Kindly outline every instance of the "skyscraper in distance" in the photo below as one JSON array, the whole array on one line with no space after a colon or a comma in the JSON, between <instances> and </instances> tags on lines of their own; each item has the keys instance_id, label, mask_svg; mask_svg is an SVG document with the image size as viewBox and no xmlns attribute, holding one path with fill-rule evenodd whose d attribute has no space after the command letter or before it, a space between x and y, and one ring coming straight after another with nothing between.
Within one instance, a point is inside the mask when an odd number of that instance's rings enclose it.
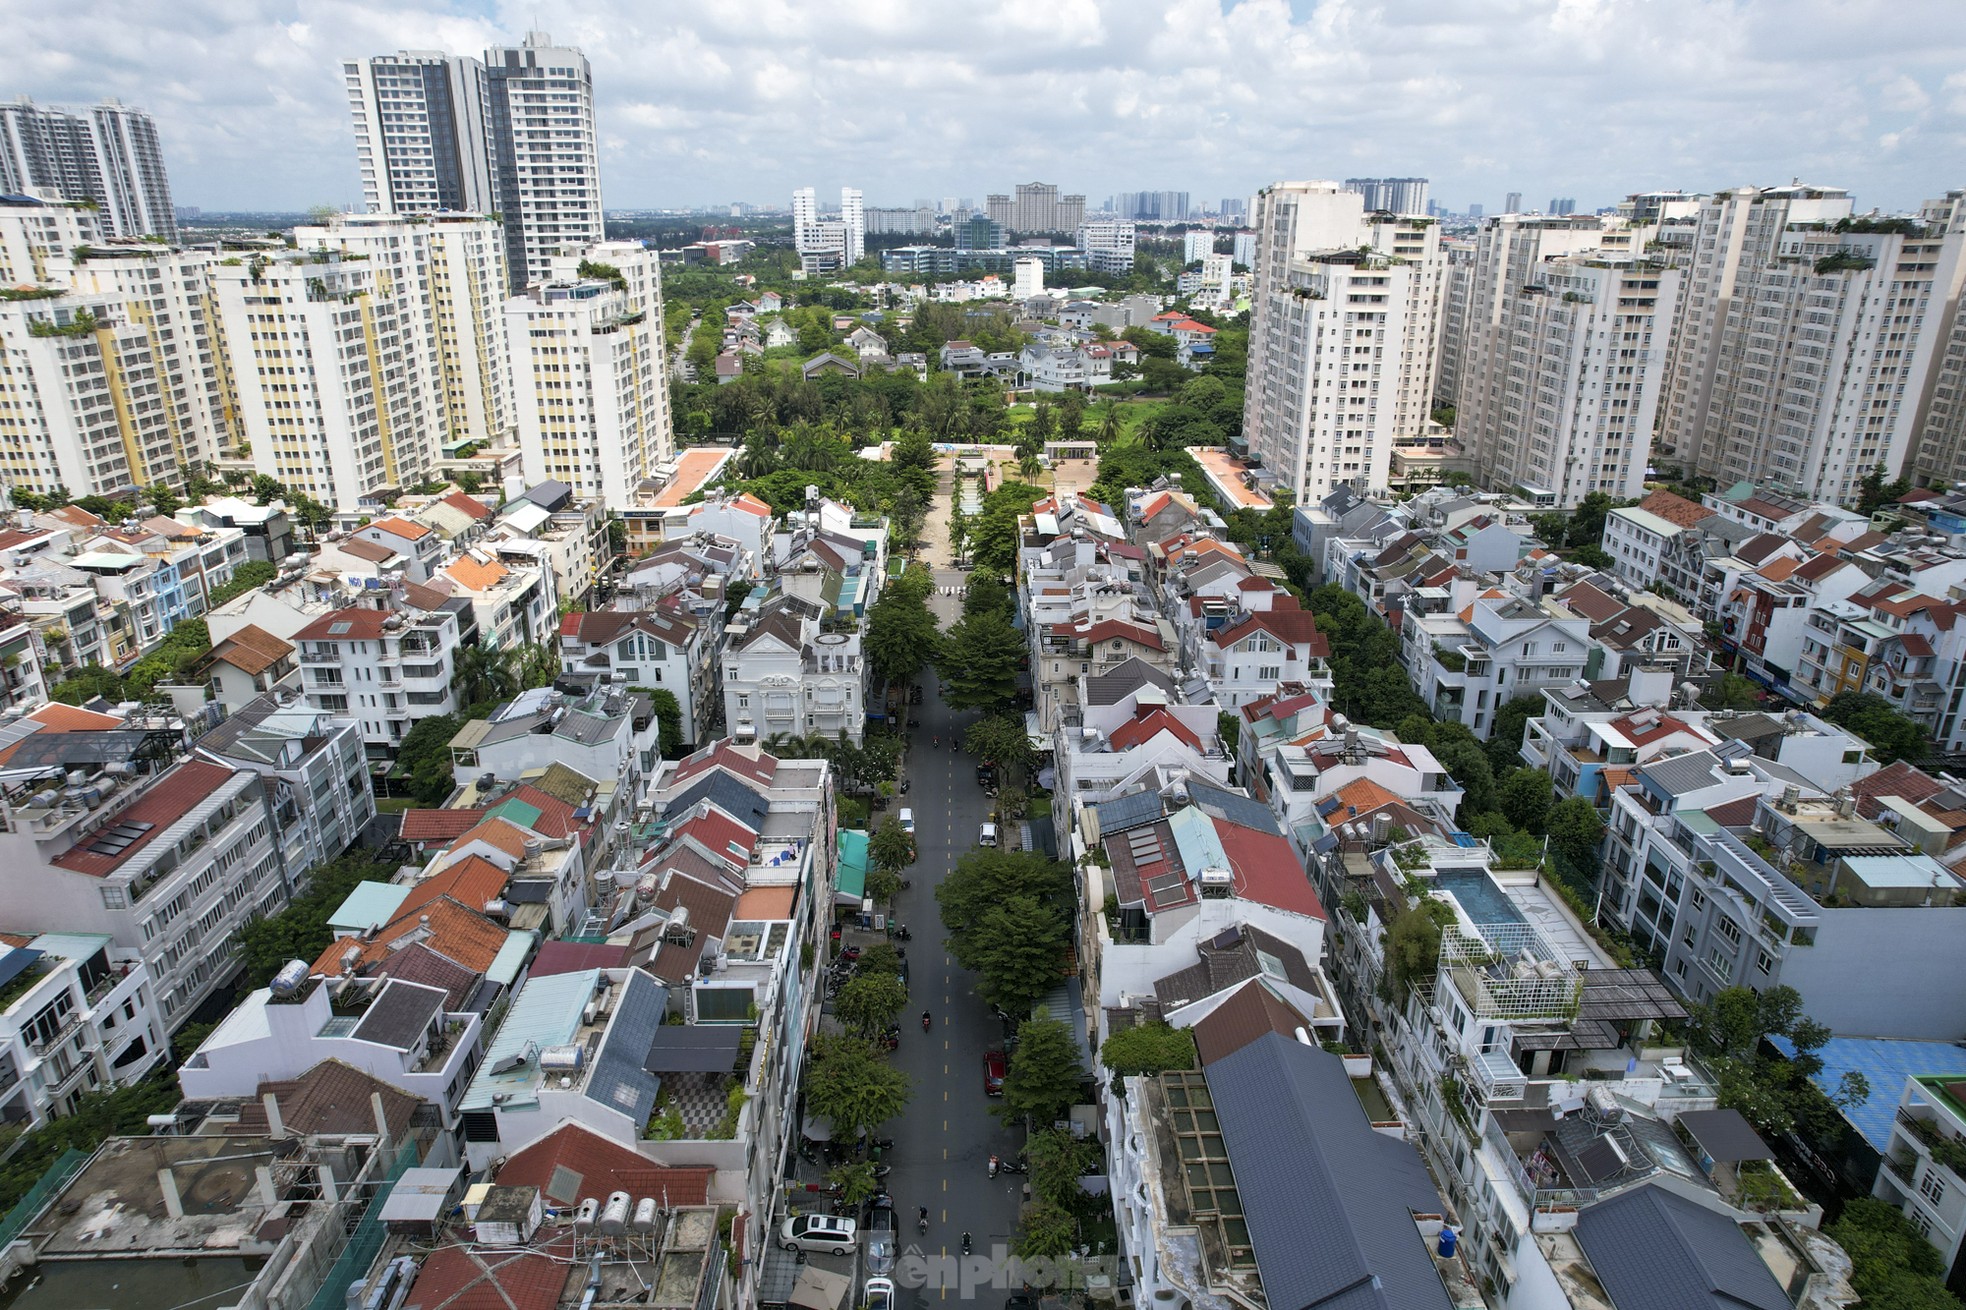
<instances>
[{"instance_id":1,"label":"skyscraper in distance","mask_svg":"<svg viewBox=\"0 0 1966 1310\"><path fill-rule=\"evenodd\" d=\"M39 107L25 97L0 106L0 193L51 192L66 200L94 202L99 208L103 233L110 236L158 236L176 240L176 217L154 122L147 113L110 99L83 111Z\"/></svg>"},{"instance_id":2,"label":"skyscraper in distance","mask_svg":"<svg viewBox=\"0 0 1966 1310\"><path fill-rule=\"evenodd\" d=\"M1522 193L1513 191L1506 194L1503 213L1521 213L1521 207Z\"/></svg>"}]
</instances>

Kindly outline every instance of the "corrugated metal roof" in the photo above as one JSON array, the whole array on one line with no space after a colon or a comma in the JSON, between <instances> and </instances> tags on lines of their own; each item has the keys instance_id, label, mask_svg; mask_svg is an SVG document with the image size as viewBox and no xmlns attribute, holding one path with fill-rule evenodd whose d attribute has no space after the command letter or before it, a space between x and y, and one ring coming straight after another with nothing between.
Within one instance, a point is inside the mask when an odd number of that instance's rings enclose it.
<instances>
[{"instance_id":1,"label":"corrugated metal roof","mask_svg":"<svg viewBox=\"0 0 1966 1310\"><path fill-rule=\"evenodd\" d=\"M536 1078L537 1068L529 1063L503 1073L493 1073L503 1058L524 1054L529 1046L539 1049L570 1042L580 1027L584 1007L593 998L600 970L585 971L532 979L517 993L486 1051L484 1060L459 1106L461 1110L490 1109L494 1093L531 1092Z\"/></svg>"},{"instance_id":2,"label":"corrugated metal roof","mask_svg":"<svg viewBox=\"0 0 1966 1310\"><path fill-rule=\"evenodd\" d=\"M1649 1183L1583 1209L1577 1217L1576 1238L1610 1300L1621 1310L1791 1310L1787 1295L1738 1225L1729 1218Z\"/></svg>"},{"instance_id":3,"label":"corrugated metal roof","mask_svg":"<svg viewBox=\"0 0 1966 1310\"><path fill-rule=\"evenodd\" d=\"M638 969L631 972L614 1009L614 1016L582 1091L588 1099L628 1118L638 1129L649 1120L662 1079L643 1067L667 1012L668 989Z\"/></svg>"},{"instance_id":4,"label":"corrugated metal roof","mask_svg":"<svg viewBox=\"0 0 1966 1310\"><path fill-rule=\"evenodd\" d=\"M337 933L360 933L372 927L379 927L391 923L411 890L407 885L362 881L330 916L328 926Z\"/></svg>"},{"instance_id":5,"label":"corrugated metal roof","mask_svg":"<svg viewBox=\"0 0 1966 1310\"><path fill-rule=\"evenodd\" d=\"M1870 1090L1866 1100L1843 1109L1843 1115L1880 1154L1888 1149L1895 1112L1910 1077L1935 1075L1966 1075L1966 1045L1942 1042L1875 1038L1834 1037L1814 1052L1823 1064L1811 1081L1832 1098L1841 1094L1841 1080L1847 1072L1862 1072ZM1794 1046L1786 1037L1770 1036L1769 1041L1786 1056L1793 1056Z\"/></svg>"}]
</instances>

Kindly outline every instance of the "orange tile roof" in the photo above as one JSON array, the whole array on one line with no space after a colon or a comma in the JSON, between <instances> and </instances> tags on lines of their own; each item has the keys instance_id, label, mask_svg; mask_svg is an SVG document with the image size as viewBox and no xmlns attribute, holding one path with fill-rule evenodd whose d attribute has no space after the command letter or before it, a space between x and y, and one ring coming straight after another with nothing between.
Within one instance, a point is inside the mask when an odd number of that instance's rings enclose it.
<instances>
[{"instance_id":1,"label":"orange tile roof","mask_svg":"<svg viewBox=\"0 0 1966 1310\"><path fill-rule=\"evenodd\" d=\"M413 886L395 913L399 919L424 904L443 896L449 896L466 906L480 909L500 895L509 879L507 873L479 855L472 854L459 860Z\"/></svg>"},{"instance_id":2,"label":"orange tile roof","mask_svg":"<svg viewBox=\"0 0 1966 1310\"><path fill-rule=\"evenodd\" d=\"M394 516L374 521L368 526L409 541L414 541L430 534L431 528Z\"/></svg>"},{"instance_id":3,"label":"orange tile roof","mask_svg":"<svg viewBox=\"0 0 1966 1310\"><path fill-rule=\"evenodd\" d=\"M1706 518L1713 516L1713 511L1666 490L1659 490L1637 503L1637 508L1681 527L1691 527Z\"/></svg>"},{"instance_id":4,"label":"orange tile roof","mask_svg":"<svg viewBox=\"0 0 1966 1310\"><path fill-rule=\"evenodd\" d=\"M732 911L732 919L739 920L775 921L792 919L798 888L791 886L767 886L749 889L740 895Z\"/></svg>"},{"instance_id":5,"label":"orange tile roof","mask_svg":"<svg viewBox=\"0 0 1966 1310\"><path fill-rule=\"evenodd\" d=\"M1358 778L1333 794L1354 813L1365 813L1390 803L1402 803L1402 797L1369 778Z\"/></svg>"},{"instance_id":6,"label":"orange tile roof","mask_svg":"<svg viewBox=\"0 0 1966 1310\"><path fill-rule=\"evenodd\" d=\"M411 944L403 939L426 928L429 936L421 938L423 945L474 973L483 974L490 968L507 939L507 929L481 912L446 895L423 902L410 912L402 914L368 940L358 936L345 936L328 945L312 967L315 975L340 976L344 954L352 947L360 952L356 965L357 973L380 962L399 948Z\"/></svg>"},{"instance_id":7,"label":"orange tile roof","mask_svg":"<svg viewBox=\"0 0 1966 1310\"><path fill-rule=\"evenodd\" d=\"M232 778L234 770L200 760L189 760L170 770L132 803L105 816L110 824L149 825L113 854L92 850L86 840L51 861L54 865L73 871L99 877L107 876L162 835Z\"/></svg>"},{"instance_id":8,"label":"orange tile roof","mask_svg":"<svg viewBox=\"0 0 1966 1310\"><path fill-rule=\"evenodd\" d=\"M476 520L482 521L491 517L491 511L485 504L460 491L453 491L440 498L440 502Z\"/></svg>"},{"instance_id":9,"label":"orange tile roof","mask_svg":"<svg viewBox=\"0 0 1966 1310\"><path fill-rule=\"evenodd\" d=\"M357 607L332 611L319 617L296 633L292 639L296 643L303 641L334 641L379 640L384 630L383 623L387 615L381 610Z\"/></svg>"},{"instance_id":10,"label":"orange tile roof","mask_svg":"<svg viewBox=\"0 0 1966 1310\"><path fill-rule=\"evenodd\" d=\"M210 659L227 663L250 675L257 675L293 653L295 646L256 625L248 624L219 643L211 654Z\"/></svg>"},{"instance_id":11,"label":"orange tile roof","mask_svg":"<svg viewBox=\"0 0 1966 1310\"><path fill-rule=\"evenodd\" d=\"M486 591L505 578L509 572L504 566L495 562L480 561L469 555L464 555L454 561L442 571L461 585L472 591Z\"/></svg>"},{"instance_id":12,"label":"orange tile roof","mask_svg":"<svg viewBox=\"0 0 1966 1310\"><path fill-rule=\"evenodd\" d=\"M481 841L517 859L524 859L526 831L507 819L494 818L485 821L459 836L447 849L458 850L476 841Z\"/></svg>"}]
</instances>

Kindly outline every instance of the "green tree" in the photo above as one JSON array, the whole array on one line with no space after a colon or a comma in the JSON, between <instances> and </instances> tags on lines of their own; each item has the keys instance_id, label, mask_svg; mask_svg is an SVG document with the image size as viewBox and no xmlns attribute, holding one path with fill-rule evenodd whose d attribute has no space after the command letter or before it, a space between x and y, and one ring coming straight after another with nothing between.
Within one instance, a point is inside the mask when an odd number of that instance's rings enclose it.
<instances>
[{"instance_id":1,"label":"green tree","mask_svg":"<svg viewBox=\"0 0 1966 1310\"><path fill-rule=\"evenodd\" d=\"M271 563L260 561L249 561L236 567L230 580L212 591L208 604L210 608L216 608L245 593L263 585L276 575L276 569Z\"/></svg>"},{"instance_id":2,"label":"green tree","mask_svg":"<svg viewBox=\"0 0 1966 1310\"><path fill-rule=\"evenodd\" d=\"M1101 1046L1099 1056L1101 1063L1117 1076L1158 1073L1172 1069L1193 1069L1196 1062L1196 1049L1191 1029L1173 1027L1162 1021L1139 1024L1113 1032Z\"/></svg>"},{"instance_id":3,"label":"green tree","mask_svg":"<svg viewBox=\"0 0 1966 1310\"><path fill-rule=\"evenodd\" d=\"M908 1003L908 992L894 972L872 972L862 969L845 983L834 999L834 1013L849 1030L870 1039L895 1022Z\"/></svg>"},{"instance_id":4,"label":"green tree","mask_svg":"<svg viewBox=\"0 0 1966 1310\"><path fill-rule=\"evenodd\" d=\"M972 570L965 587L962 609L966 617L988 612L1000 615L1008 621L1013 617L1015 603L1014 596L998 574Z\"/></svg>"},{"instance_id":5,"label":"green tree","mask_svg":"<svg viewBox=\"0 0 1966 1310\"><path fill-rule=\"evenodd\" d=\"M875 1174L875 1161L870 1159L847 1161L829 1170L827 1176L829 1183L840 1189L840 1199L849 1206L862 1205L883 1189Z\"/></svg>"},{"instance_id":6,"label":"green tree","mask_svg":"<svg viewBox=\"0 0 1966 1310\"><path fill-rule=\"evenodd\" d=\"M468 706L486 705L509 699L520 689L517 655L513 648L495 649L480 643L460 648L454 656L453 686L461 703Z\"/></svg>"},{"instance_id":7,"label":"green tree","mask_svg":"<svg viewBox=\"0 0 1966 1310\"><path fill-rule=\"evenodd\" d=\"M1939 1253L1897 1206L1867 1196L1847 1203L1840 1218L1823 1230L1848 1253L1852 1262L1851 1282L1867 1310L1959 1310L1961 1302L1948 1291L1944 1281L1945 1265Z\"/></svg>"},{"instance_id":8,"label":"green tree","mask_svg":"<svg viewBox=\"0 0 1966 1310\"><path fill-rule=\"evenodd\" d=\"M1923 727L1899 712L1884 697L1868 692L1844 692L1834 697L1820 713L1823 718L1846 729L1870 744L1873 756L1881 765L1901 760L1919 760L1931 753L1931 744Z\"/></svg>"},{"instance_id":9,"label":"green tree","mask_svg":"<svg viewBox=\"0 0 1966 1310\"><path fill-rule=\"evenodd\" d=\"M1759 705L1760 689L1752 680L1734 673L1723 673L1711 683L1700 699L1700 705L1707 710L1726 710L1747 711L1755 709Z\"/></svg>"},{"instance_id":10,"label":"green tree","mask_svg":"<svg viewBox=\"0 0 1966 1310\"><path fill-rule=\"evenodd\" d=\"M1017 1232L1012 1245L1013 1254L1021 1260L1057 1259L1072 1249L1077 1239L1078 1221L1068 1209L1048 1201L1038 1201L1024 1209L1019 1219Z\"/></svg>"},{"instance_id":11,"label":"green tree","mask_svg":"<svg viewBox=\"0 0 1966 1310\"><path fill-rule=\"evenodd\" d=\"M960 620L947 631L936 660L945 703L954 708L993 711L1009 707L1016 699L1018 673L1027 653L1022 637L1003 614L986 613Z\"/></svg>"},{"instance_id":12,"label":"green tree","mask_svg":"<svg viewBox=\"0 0 1966 1310\"><path fill-rule=\"evenodd\" d=\"M162 481L150 485L143 493L143 501L149 505L156 514L167 517L173 515L184 503L182 496L173 488Z\"/></svg>"},{"instance_id":13,"label":"green tree","mask_svg":"<svg viewBox=\"0 0 1966 1310\"><path fill-rule=\"evenodd\" d=\"M1552 785L1548 774L1542 770L1519 768L1506 776L1497 788L1500 811L1512 825L1535 835L1541 835L1554 800Z\"/></svg>"},{"instance_id":14,"label":"green tree","mask_svg":"<svg viewBox=\"0 0 1966 1310\"><path fill-rule=\"evenodd\" d=\"M645 692L652 701L659 725L659 749L664 758L677 758L687 753L692 744L684 741L682 713L679 701L674 693L665 688L645 688Z\"/></svg>"},{"instance_id":15,"label":"green tree","mask_svg":"<svg viewBox=\"0 0 1966 1310\"><path fill-rule=\"evenodd\" d=\"M1441 764L1463 789L1460 811L1463 816L1495 809L1499 802L1493 771L1483 747L1472 740L1451 740L1434 746L1434 754Z\"/></svg>"},{"instance_id":16,"label":"green tree","mask_svg":"<svg viewBox=\"0 0 1966 1310\"><path fill-rule=\"evenodd\" d=\"M1054 909L1028 896L1012 896L986 910L967 933L949 938L950 952L963 967L979 975L978 994L1016 1021L1029 1014L1035 1002L1063 979L1069 931L1065 918Z\"/></svg>"},{"instance_id":17,"label":"green tree","mask_svg":"<svg viewBox=\"0 0 1966 1310\"><path fill-rule=\"evenodd\" d=\"M1006 482L985 497L981 512L969 528L971 544L970 554L977 568L1007 573L1016 565L1019 521L1033 505L1048 494L1040 488L1020 482Z\"/></svg>"},{"instance_id":18,"label":"green tree","mask_svg":"<svg viewBox=\"0 0 1966 1310\"><path fill-rule=\"evenodd\" d=\"M1497 711L1485 749L1494 775L1498 778L1521 766L1520 748L1524 739L1527 721L1542 714L1545 705L1540 697L1521 696L1504 703Z\"/></svg>"},{"instance_id":19,"label":"green tree","mask_svg":"<svg viewBox=\"0 0 1966 1310\"><path fill-rule=\"evenodd\" d=\"M1817 1052L1832 1034L1802 1012L1800 996L1791 986L1779 985L1760 991L1741 985L1716 993L1709 1001L1688 1007L1687 1036L1718 1079L1720 1106L1739 1110L1766 1135L1782 1136L1803 1120L1818 1124L1831 1117L1825 1110L1857 1104L1868 1098L1869 1086L1860 1073L1845 1074L1834 1096L1825 1096L1810 1080L1824 1067ZM1786 1037L1793 1047L1787 1059L1763 1050L1766 1037Z\"/></svg>"},{"instance_id":20,"label":"green tree","mask_svg":"<svg viewBox=\"0 0 1966 1310\"><path fill-rule=\"evenodd\" d=\"M49 694L54 701L79 706L99 697L113 703L124 700L124 679L113 671L92 662L74 671L51 688Z\"/></svg>"},{"instance_id":21,"label":"green tree","mask_svg":"<svg viewBox=\"0 0 1966 1310\"><path fill-rule=\"evenodd\" d=\"M1047 1127L1064 1116L1082 1095L1085 1076L1073 1038L1062 1022L1048 1018L1031 1018L1022 1023L1018 1031L1018 1042L1009 1060L998 1114L1007 1122L1022 1120L1033 1128Z\"/></svg>"},{"instance_id":22,"label":"green tree","mask_svg":"<svg viewBox=\"0 0 1966 1310\"><path fill-rule=\"evenodd\" d=\"M1444 928L1455 921L1453 908L1443 901L1429 896L1424 896L1395 913L1384 934L1383 946L1387 967L1386 979L1393 1002L1402 1004L1409 989L1416 983L1430 983L1436 975Z\"/></svg>"},{"instance_id":23,"label":"green tree","mask_svg":"<svg viewBox=\"0 0 1966 1310\"><path fill-rule=\"evenodd\" d=\"M869 859L872 864L896 873L914 861L916 849L915 837L905 830L897 817L890 814L872 835L869 844Z\"/></svg>"},{"instance_id":24,"label":"green tree","mask_svg":"<svg viewBox=\"0 0 1966 1310\"><path fill-rule=\"evenodd\" d=\"M807 1111L830 1122L834 1141L849 1142L904 1111L912 1089L908 1075L890 1065L879 1048L865 1038L823 1034L814 1038L805 1084Z\"/></svg>"},{"instance_id":25,"label":"green tree","mask_svg":"<svg viewBox=\"0 0 1966 1310\"><path fill-rule=\"evenodd\" d=\"M404 737L396 756L397 768L409 777L411 794L423 805L440 805L454 789L453 764L449 743L464 724L458 715L440 715L419 720Z\"/></svg>"},{"instance_id":26,"label":"green tree","mask_svg":"<svg viewBox=\"0 0 1966 1310\"><path fill-rule=\"evenodd\" d=\"M1012 791L1025 785L1036 769L1037 757L1030 744L1030 736L1021 717L1012 713L990 714L972 722L964 730L963 747L981 760L994 764L1000 770L1004 788Z\"/></svg>"},{"instance_id":27,"label":"green tree","mask_svg":"<svg viewBox=\"0 0 1966 1310\"><path fill-rule=\"evenodd\" d=\"M1885 480L1886 470L1882 464L1874 467L1861 481L1856 511L1868 517L1896 501L1910 490L1909 478L1901 477L1889 482Z\"/></svg>"},{"instance_id":28,"label":"green tree","mask_svg":"<svg viewBox=\"0 0 1966 1310\"><path fill-rule=\"evenodd\" d=\"M1555 804L1548 812L1545 820L1550 850L1562 868L1571 872L1571 884L1580 891L1594 884L1605 823L1589 799L1579 796L1571 796Z\"/></svg>"},{"instance_id":29,"label":"green tree","mask_svg":"<svg viewBox=\"0 0 1966 1310\"><path fill-rule=\"evenodd\" d=\"M978 848L964 854L934 888L942 925L954 939L971 931L986 910L1012 896L1030 897L1054 910L1062 919L1074 908L1074 885L1070 866L1031 852Z\"/></svg>"},{"instance_id":30,"label":"green tree","mask_svg":"<svg viewBox=\"0 0 1966 1310\"><path fill-rule=\"evenodd\" d=\"M248 921L237 933L238 954L250 988L264 986L289 960L300 959L312 965L334 940L327 919L363 881L390 882L395 868L367 858L363 853L351 852L313 867L307 874L303 886L288 905L278 913Z\"/></svg>"},{"instance_id":31,"label":"green tree","mask_svg":"<svg viewBox=\"0 0 1966 1310\"><path fill-rule=\"evenodd\" d=\"M910 681L924 666L933 662L941 637L935 617L921 598L891 585L869 611L864 647L869 668L879 684Z\"/></svg>"},{"instance_id":32,"label":"green tree","mask_svg":"<svg viewBox=\"0 0 1966 1310\"><path fill-rule=\"evenodd\" d=\"M1607 570L1614 567L1615 559L1596 542L1587 542L1569 551L1569 557L1572 562L1594 569Z\"/></svg>"}]
</instances>

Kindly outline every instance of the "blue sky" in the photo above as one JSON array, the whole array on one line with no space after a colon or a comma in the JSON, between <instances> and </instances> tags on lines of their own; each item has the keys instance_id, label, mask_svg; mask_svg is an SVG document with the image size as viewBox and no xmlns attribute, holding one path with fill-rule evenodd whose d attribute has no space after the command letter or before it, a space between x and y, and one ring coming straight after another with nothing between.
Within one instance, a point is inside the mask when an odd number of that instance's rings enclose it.
<instances>
[{"instance_id":1,"label":"blue sky","mask_svg":"<svg viewBox=\"0 0 1966 1310\"><path fill-rule=\"evenodd\" d=\"M1862 208L1902 209L1966 183L1966 27L1959 1L1466 0L1356 3L1351 0L940 0L747 0L447 5L425 1L93 0L83 6L0 0L11 60L0 93L73 104L113 94L157 116L178 202L213 208L294 209L360 200L338 60L404 47L476 52L538 26L586 50L595 67L605 203L613 209L736 200L781 204L795 185L861 185L871 205L986 193L1038 178L1101 201L1116 190L1176 189L1211 198L1244 194L1272 180L1373 174L1430 176L1436 200L1497 208L1512 189L1535 207L1560 194L1591 208L1638 189L1802 180L1850 187Z\"/></svg>"}]
</instances>

